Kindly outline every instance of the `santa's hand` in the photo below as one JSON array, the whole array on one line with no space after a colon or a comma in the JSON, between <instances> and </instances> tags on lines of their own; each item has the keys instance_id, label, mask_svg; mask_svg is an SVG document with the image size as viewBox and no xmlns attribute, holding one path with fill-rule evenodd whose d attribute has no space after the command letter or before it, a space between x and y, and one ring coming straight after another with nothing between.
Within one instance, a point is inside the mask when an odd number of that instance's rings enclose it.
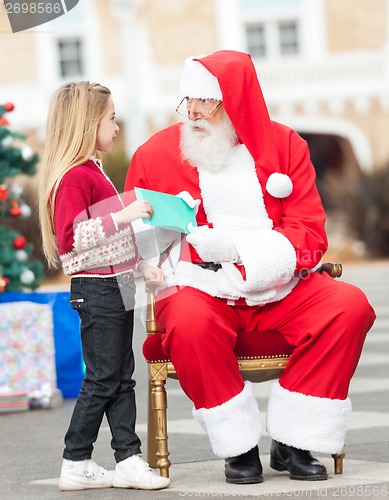
<instances>
[{"instance_id":1,"label":"santa's hand","mask_svg":"<svg viewBox=\"0 0 389 500\"><path fill-rule=\"evenodd\" d=\"M216 229L212 229L207 226L196 227L189 223L188 228L190 232L186 238L187 242L194 246L201 259L207 262L237 262L239 258L237 251L231 237L228 232Z\"/></svg>"},{"instance_id":2,"label":"santa's hand","mask_svg":"<svg viewBox=\"0 0 389 500\"><path fill-rule=\"evenodd\" d=\"M201 202L201 200L199 199L195 199L191 196L189 192L185 191L182 191L176 195L177 197L182 199L189 207L193 209L195 214L197 214L198 208Z\"/></svg>"}]
</instances>

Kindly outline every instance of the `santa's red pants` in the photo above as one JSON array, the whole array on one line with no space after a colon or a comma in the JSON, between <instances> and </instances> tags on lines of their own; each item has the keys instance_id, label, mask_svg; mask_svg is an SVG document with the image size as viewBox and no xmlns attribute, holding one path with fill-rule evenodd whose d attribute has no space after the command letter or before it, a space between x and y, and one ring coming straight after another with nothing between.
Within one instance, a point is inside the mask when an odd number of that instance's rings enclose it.
<instances>
[{"instance_id":1,"label":"santa's red pants","mask_svg":"<svg viewBox=\"0 0 389 500\"><path fill-rule=\"evenodd\" d=\"M181 386L196 408L213 408L231 399L242 391L244 385L233 350L236 338L240 331L279 331L295 349L279 381L280 385L287 390L317 397L343 400L347 397L350 380L356 368L365 338L375 319L375 315L363 292L355 286L334 279L325 274L313 273L300 281L293 291L284 300L263 306L231 306L224 300L216 298L193 288L185 287L174 293L159 293L155 311L159 329L165 332L163 347L174 364Z\"/></svg>"}]
</instances>

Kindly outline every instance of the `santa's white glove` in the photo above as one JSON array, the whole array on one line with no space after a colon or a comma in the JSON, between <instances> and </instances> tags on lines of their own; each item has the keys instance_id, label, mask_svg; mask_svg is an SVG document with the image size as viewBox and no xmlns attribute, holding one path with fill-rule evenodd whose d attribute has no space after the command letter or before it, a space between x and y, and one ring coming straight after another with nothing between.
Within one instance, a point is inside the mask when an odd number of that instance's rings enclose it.
<instances>
[{"instance_id":1,"label":"santa's white glove","mask_svg":"<svg viewBox=\"0 0 389 500\"><path fill-rule=\"evenodd\" d=\"M177 197L182 199L189 207L193 209L195 214L197 214L199 205L200 205L201 201L200 199L195 199L191 196L189 192L186 191L182 191L176 195Z\"/></svg>"},{"instance_id":2,"label":"santa's white glove","mask_svg":"<svg viewBox=\"0 0 389 500\"><path fill-rule=\"evenodd\" d=\"M239 256L231 237L227 231L216 229L212 229L207 226L196 227L189 223L188 228L190 232L186 238L187 242L194 246L201 259L207 262L231 262L235 263L239 260Z\"/></svg>"}]
</instances>

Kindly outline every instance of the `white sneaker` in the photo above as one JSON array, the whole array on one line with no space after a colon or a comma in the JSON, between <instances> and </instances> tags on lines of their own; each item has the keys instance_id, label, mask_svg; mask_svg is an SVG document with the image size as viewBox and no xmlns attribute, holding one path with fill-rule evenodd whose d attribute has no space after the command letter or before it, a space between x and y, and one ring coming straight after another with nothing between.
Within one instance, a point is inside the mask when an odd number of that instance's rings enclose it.
<instances>
[{"instance_id":1,"label":"white sneaker","mask_svg":"<svg viewBox=\"0 0 389 500\"><path fill-rule=\"evenodd\" d=\"M62 491L80 490L98 488L107 488L112 487L113 471L108 471L98 465L95 461L91 459L79 461L74 461L63 459L63 462L60 475L59 488Z\"/></svg>"},{"instance_id":2,"label":"white sneaker","mask_svg":"<svg viewBox=\"0 0 389 500\"><path fill-rule=\"evenodd\" d=\"M134 455L116 464L115 472L113 480L113 486L119 488L130 488L150 490L162 489L168 487L170 484L170 479L161 476L155 473L155 471L149 467L149 464L144 461L139 455Z\"/></svg>"}]
</instances>

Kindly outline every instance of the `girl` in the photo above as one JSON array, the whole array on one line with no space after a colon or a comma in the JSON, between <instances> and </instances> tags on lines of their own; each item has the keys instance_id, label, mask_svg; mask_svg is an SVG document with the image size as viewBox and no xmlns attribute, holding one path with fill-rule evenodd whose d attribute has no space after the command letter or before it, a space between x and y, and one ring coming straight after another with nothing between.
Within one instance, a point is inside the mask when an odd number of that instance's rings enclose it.
<instances>
[{"instance_id":1,"label":"girl","mask_svg":"<svg viewBox=\"0 0 389 500\"><path fill-rule=\"evenodd\" d=\"M100 152L111 152L119 128L115 121L115 108L109 89L96 83L80 82L67 84L55 91L50 104L47 122L46 141L40 183L39 210L44 251L50 267L55 267L60 263L65 274L71 275L70 302L81 318L80 330L86 373L65 438L65 447L59 485L60 490L75 490L112 487L150 489L160 489L168 486L171 481L156 474L140 456L140 441L135 432L136 409L133 374L134 362L132 343L135 294L133 270L138 269L147 281L160 285L163 279L162 271L139 260L131 222L140 217L152 217L153 209L147 201L136 201L125 207L113 185L102 169ZM115 471L107 471L90 459L104 414L110 427L116 464Z\"/></svg>"}]
</instances>

